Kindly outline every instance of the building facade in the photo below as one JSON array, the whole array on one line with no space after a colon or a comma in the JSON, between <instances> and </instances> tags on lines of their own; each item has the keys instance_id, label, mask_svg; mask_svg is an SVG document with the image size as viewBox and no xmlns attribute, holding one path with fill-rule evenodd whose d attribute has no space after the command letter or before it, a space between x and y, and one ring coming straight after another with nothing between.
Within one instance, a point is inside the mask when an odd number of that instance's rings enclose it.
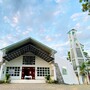
<instances>
[{"instance_id":1,"label":"building facade","mask_svg":"<svg viewBox=\"0 0 90 90\"><path fill-rule=\"evenodd\" d=\"M2 59L1 57L2 61L1 59L2 62L0 70L1 69L0 79L2 80L4 79L6 74L10 74L12 84L13 83L34 83L32 82L39 83L44 83L45 81L45 77L48 75L50 75L52 79L52 80L56 80L56 74L55 67L54 62L55 64L55 59L54 54L55 56L56 51L35 40L31 38L30 38L23 40L14 44L8 46L2 49L1 48L2 54Z\"/></svg>"}]
</instances>

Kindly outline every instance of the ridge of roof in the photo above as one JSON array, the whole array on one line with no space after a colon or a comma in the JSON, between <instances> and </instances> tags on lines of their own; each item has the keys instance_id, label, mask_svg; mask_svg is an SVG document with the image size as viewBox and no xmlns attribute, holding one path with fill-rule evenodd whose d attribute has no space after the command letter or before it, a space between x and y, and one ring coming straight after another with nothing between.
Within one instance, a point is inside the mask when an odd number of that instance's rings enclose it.
<instances>
[{"instance_id":1,"label":"ridge of roof","mask_svg":"<svg viewBox=\"0 0 90 90\"><path fill-rule=\"evenodd\" d=\"M35 42L45 47L50 50L54 51L55 54L57 51L53 49L42 43L36 40L31 37L27 37L29 38L26 38L17 42L14 43L5 47L1 49L0 50L10 49L8 48L12 47L16 45L21 46L18 44L21 44L22 45L25 41L30 40L33 42Z\"/></svg>"}]
</instances>

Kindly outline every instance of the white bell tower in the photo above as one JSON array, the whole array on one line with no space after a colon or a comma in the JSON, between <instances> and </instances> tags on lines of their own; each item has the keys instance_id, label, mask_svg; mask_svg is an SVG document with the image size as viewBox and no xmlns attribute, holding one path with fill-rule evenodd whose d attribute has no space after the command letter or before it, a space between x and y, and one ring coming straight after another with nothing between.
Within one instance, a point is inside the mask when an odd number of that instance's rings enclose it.
<instances>
[{"instance_id":1,"label":"white bell tower","mask_svg":"<svg viewBox=\"0 0 90 90\"><path fill-rule=\"evenodd\" d=\"M68 34L69 39L70 43L70 56L73 67L73 68L75 72L78 77L78 79L80 84L83 84L82 79L82 77L80 75L80 71L79 67L86 59L83 52L84 51L83 47L84 47L78 40L76 36L76 31L78 30L73 29L69 31Z\"/></svg>"}]
</instances>

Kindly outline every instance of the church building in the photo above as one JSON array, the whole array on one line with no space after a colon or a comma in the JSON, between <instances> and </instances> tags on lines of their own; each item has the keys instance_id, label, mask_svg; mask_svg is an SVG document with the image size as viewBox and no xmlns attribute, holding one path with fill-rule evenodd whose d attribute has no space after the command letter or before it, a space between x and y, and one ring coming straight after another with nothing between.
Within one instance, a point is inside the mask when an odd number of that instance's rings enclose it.
<instances>
[{"instance_id":1,"label":"church building","mask_svg":"<svg viewBox=\"0 0 90 90\"><path fill-rule=\"evenodd\" d=\"M11 82L12 83L45 83L45 77L48 75L50 75L52 79L52 80L56 80L56 76L55 63L55 55L56 51L49 47L37 41L32 38L28 38L13 44L1 49L1 55L2 53L0 60L1 58L0 69L0 80L4 80L6 74L10 74Z\"/></svg>"}]
</instances>

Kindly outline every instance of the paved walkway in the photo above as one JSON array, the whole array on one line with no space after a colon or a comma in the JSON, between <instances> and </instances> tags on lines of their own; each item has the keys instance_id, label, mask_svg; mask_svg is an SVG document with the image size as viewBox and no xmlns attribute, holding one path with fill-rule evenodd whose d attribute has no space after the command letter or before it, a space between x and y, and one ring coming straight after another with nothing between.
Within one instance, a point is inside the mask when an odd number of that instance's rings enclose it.
<instances>
[{"instance_id":1,"label":"paved walkway","mask_svg":"<svg viewBox=\"0 0 90 90\"><path fill-rule=\"evenodd\" d=\"M90 85L66 85L52 84L0 84L0 90L90 90Z\"/></svg>"}]
</instances>

